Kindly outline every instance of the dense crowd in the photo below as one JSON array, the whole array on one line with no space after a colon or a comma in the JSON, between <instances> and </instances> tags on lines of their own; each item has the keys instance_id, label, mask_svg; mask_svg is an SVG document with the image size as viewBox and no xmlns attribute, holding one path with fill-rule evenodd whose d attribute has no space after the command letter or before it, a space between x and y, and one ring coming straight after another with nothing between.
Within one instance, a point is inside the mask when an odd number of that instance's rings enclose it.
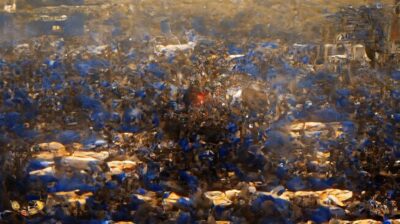
<instances>
[{"instance_id":1,"label":"dense crowd","mask_svg":"<svg viewBox=\"0 0 400 224\"><path fill-rule=\"evenodd\" d=\"M294 55L290 45L277 42L267 42L252 44L228 44L210 39L190 36L188 45L161 45L150 39L137 41L129 39L102 45L77 46L63 39L33 40L28 43L0 49L1 96L0 103L0 166L0 221L7 223L109 223L121 221L140 223L232 223L294 223L310 221L340 223L344 220L372 219L388 222L400 217L398 206L400 199L399 175L400 161L400 72L371 67L367 64L342 64L353 68L332 71L319 60L312 60L308 54Z\"/></svg>"}]
</instances>

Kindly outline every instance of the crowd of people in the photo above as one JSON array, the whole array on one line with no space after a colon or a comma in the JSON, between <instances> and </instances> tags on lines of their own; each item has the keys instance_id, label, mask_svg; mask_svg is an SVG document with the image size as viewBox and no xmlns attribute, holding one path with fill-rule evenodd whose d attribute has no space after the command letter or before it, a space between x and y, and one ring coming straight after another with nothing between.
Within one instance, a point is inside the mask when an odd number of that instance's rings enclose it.
<instances>
[{"instance_id":1,"label":"crowd of people","mask_svg":"<svg viewBox=\"0 0 400 224\"><path fill-rule=\"evenodd\" d=\"M317 222L347 223L339 220L373 219L387 223L399 218L400 118L400 72L371 67L367 64L357 65L350 79L344 80L341 71L333 72L319 60L306 60L306 56L293 56L291 44L276 41L257 43L225 43L218 40L191 36L186 44L162 45L151 39L137 40L128 39L105 44L84 46L71 43L61 38L33 39L27 43L0 49L1 95L0 102L0 200L0 221L8 223L114 223L122 221L137 223L295 223L311 221Z\"/></svg>"}]
</instances>

